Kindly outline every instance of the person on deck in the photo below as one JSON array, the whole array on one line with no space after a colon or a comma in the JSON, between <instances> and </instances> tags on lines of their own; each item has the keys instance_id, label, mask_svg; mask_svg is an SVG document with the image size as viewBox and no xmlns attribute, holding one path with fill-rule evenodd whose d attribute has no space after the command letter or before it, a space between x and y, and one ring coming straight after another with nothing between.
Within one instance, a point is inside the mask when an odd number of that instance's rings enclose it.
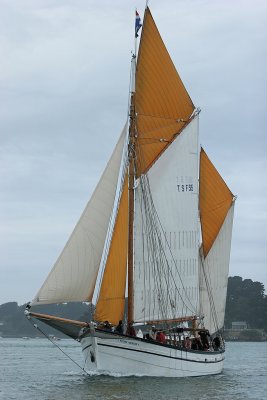
<instances>
[{"instance_id":1,"label":"person on deck","mask_svg":"<svg viewBox=\"0 0 267 400\"><path fill-rule=\"evenodd\" d=\"M199 331L199 335L201 339L201 341L203 345L204 350L209 350L210 345L209 341L210 335L208 330L203 329L203 331Z\"/></svg>"},{"instance_id":2,"label":"person on deck","mask_svg":"<svg viewBox=\"0 0 267 400\"><path fill-rule=\"evenodd\" d=\"M141 329L140 328L137 332L136 336L140 338L143 338L143 333Z\"/></svg>"},{"instance_id":3,"label":"person on deck","mask_svg":"<svg viewBox=\"0 0 267 400\"><path fill-rule=\"evenodd\" d=\"M190 350L192 345L190 338L187 336L184 342L184 346L186 350Z\"/></svg>"},{"instance_id":4,"label":"person on deck","mask_svg":"<svg viewBox=\"0 0 267 400\"><path fill-rule=\"evenodd\" d=\"M157 333L156 340L161 343L166 343L166 338L165 334L161 331L160 331Z\"/></svg>"},{"instance_id":5,"label":"person on deck","mask_svg":"<svg viewBox=\"0 0 267 400\"><path fill-rule=\"evenodd\" d=\"M191 349L194 350L198 350L198 346L195 338L193 338L191 344Z\"/></svg>"},{"instance_id":6,"label":"person on deck","mask_svg":"<svg viewBox=\"0 0 267 400\"><path fill-rule=\"evenodd\" d=\"M105 321L104 324L104 329L110 331L112 330L112 327L110 323L108 322L110 321Z\"/></svg>"},{"instance_id":7,"label":"person on deck","mask_svg":"<svg viewBox=\"0 0 267 400\"><path fill-rule=\"evenodd\" d=\"M221 346L220 338L217 336L213 339L213 347L215 351L219 351Z\"/></svg>"},{"instance_id":8,"label":"person on deck","mask_svg":"<svg viewBox=\"0 0 267 400\"><path fill-rule=\"evenodd\" d=\"M133 321L129 323L127 330L127 335L132 336L134 336L135 338L136 334L135 330L133 326Z\"/></svg>"},{"instance_id":9,"label":"person on deck","mask_svg":"<svg viewBox=\"0 0 267 400\"><path fill-rule=\"evenodd\" d=\"M123 334L123 325L122 320L120 320L118 325L116 326L115 331L116 333Z\"/></svg>"},{"instance_id":10,"label":"person on deck","mask_svg":"<svg viewBox=\"0 0 267 400\"><path fill-rule=\"evenodd\" d=\"M196 346L196 350L204 350L204 349L200 336L197 336L195 339Z\"/></svg>"},{"instance_id":11,"label":"person on deck","mask_svg":"<svg viewBox=\"0 0 267 400\"><path fill-rule=\"evenodd\" d=\"M152 341L156 340L157 333L156 331L156 327L153 325L149 331L148 336L148 340L154 340Z\"/></svg>"}]
</instances>

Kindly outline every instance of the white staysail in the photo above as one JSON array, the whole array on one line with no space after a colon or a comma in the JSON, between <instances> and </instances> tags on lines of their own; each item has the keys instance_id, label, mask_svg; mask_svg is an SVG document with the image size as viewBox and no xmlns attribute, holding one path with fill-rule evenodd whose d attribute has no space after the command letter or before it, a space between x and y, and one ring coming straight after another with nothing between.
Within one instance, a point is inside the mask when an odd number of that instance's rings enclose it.
<instances>
[{"instance_id":1,"label":"white staysail","mask_svg":"<svg viewBox=\"0 0 267 400\"><path fill-rule=\"evenodd\" d=\"M197 115L163 153L151 168L148 173L140 178L135 197L134 253L134 320L141 322L161 320L169 320L185 316L196 315L199 307L199 291L198 260L199 238L198 196L198 117Z\"/></svg>"},{"instance_id":2,"label":"white staysail","mask_svg":"<svg viewBox=\"0 0 267 400\"><path fill-rule=\"evenodd\" d=\"M201 258L200 263L200 314L204 315L205 328L209 330L211 334L215 333L218 329L222 329L224 325L225 308L228 278L232 230L234 210L234 202L229 210L224 222L214 243L205 259Z\"/></svg>"},{"instance_id":3,"label":"white staysail","mask_svg":"<svg viewBox=\"0 0 267 400\"><path fill-rule=\"evenodd\" d=\"M62 252L44 283L32 302L32 305L74 301L91 301L99 268L114 204L123 151L127 129L127 125L125 125L112 155L92 196L74 230Z\"/></svg>"}]
</instances>

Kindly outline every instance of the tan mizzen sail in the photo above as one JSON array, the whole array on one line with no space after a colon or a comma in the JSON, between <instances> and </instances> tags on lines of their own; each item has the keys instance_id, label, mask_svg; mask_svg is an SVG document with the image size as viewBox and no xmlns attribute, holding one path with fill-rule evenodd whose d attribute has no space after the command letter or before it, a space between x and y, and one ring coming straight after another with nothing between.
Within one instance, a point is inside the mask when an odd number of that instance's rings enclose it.
<instances>
[{"instance_id":1,"label":"tan mizzen sail","mask_svg":"<svg viewBox=\"0 0 267 400\"><path fill-rule=\"evenodd\" d=\"M115 324L121 319L123 319L125 300L126 272L127 268L127 259L128 219L128 174L126 174L123 190L121 197L117 216L109 252L105 268L98 300L94 317L98 321L108 321Z\"/></svg>"},{"instance_id":2,"label":"tan mizzen sail","mask_svg":"<svg viewBox=\"0 0 267 400\"><path fill-rule=\"evenodd\" d=\"M187 123L194 109L194 106L178 74L161 37L148 7L147 8L145 14L138 56L136 76L136 97L137 129L138 135L137 140L138 168L137 175L139 175L148 169L159 155Z\"/></svg>"},{"instance_id":3,"label":"tan mizzen sail","mask_svg":"<svg viewBox=\"0 0 267 400\"><path fill-rule=\"evenodd\" d=\"M220 230L232 203L234 197L224 181L212 163L203 149L201 149L200 160L200 178L199 201L201 225L202 232L203 248L204 257L206 257L210 250Z\"/></svg>"}]
</instances>

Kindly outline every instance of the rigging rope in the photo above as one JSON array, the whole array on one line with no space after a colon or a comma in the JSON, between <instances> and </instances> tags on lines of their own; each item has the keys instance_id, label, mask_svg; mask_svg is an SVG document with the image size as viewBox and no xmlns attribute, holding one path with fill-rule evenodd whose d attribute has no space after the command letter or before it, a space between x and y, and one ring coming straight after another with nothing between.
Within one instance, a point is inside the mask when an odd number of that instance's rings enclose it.
<instances>
[{"instance_id":1,"label":"rigging rope","mask_svg":"<svg viewBox=\"0 0 267 400\"><path fill-rule=\"evenodd\" d=\"M219 325L218 320L215 303L214 300L211 286L205 269L203 261L203 257L202 256L200 257L201 261L201 265L205 281L208 295L210 305L211 315L213 320L214 326L217 332L219 329Z\"/></svg>"},{"instance_id":2,"label":"rigging rope","mask_svg":"<svg viewBox=\"0 0 267 400\"><path fill-rule=\"evenodd\" d=\"M28 318L29 322L44 336L56 347L77 366L83 371L83 374L90 376L90 374L81 366L65 352L64 351L64 350L51 339L38 325L31 320L31 318Z\"/></svg>"},{"instance_id":3,"label":"rigging rope","mask_svg":"<svg viewBox=\"0 0 267 400\"><path fill-rule=\"evenodd\" d=\"M151 191L149 181L147 175L144 175L141 180L145 178L145 188L144 193L147 189L147 194L149 199L152 215L150 217L154 224L153 228L158 236L161 253L164 257L166 262L168 271L171 276L174 285L181 299L183 304L187 309L193 313L196 313L195 309L191 302L191 300L188 296L182 280L181 275L177 267L177 264L172 252L170 246L166 237L166 232L164 232L161 222L154 205ZM172 268L170 268L169 262L167 258L166 251L166 245L171 257L171 261L174 263L176 272L177 272L180 281L186 298L187 298L188 302L192 308L187 305L183 299L181 292L177 286L172 272ZM165 246L165 251L163 245L163 241L161 237L161 231L163 234ZM159 225L159 228L156 226Z\"/></svg>"}]
</instances>

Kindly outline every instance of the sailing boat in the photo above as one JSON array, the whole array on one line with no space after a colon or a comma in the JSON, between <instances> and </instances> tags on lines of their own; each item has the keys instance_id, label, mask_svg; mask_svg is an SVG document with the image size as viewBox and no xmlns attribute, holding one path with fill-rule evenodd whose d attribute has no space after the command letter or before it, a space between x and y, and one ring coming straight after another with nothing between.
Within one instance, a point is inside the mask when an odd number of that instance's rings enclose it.
<instances>
[{"instance_id":1,"label":"sailing boat","mask_svg":"<svg viewBox=\"0 0 267 400\"><path fill-rule=\"evenodd\" d=\"M196 376L221 373L223 367L224 353L224 343L220 333L223 327L227 286L234 205L235 198L204 151L199 145L198 132L199 109L195 108L174 66L153 19L150 9L146 6L138 54L132 57L129 117L100 180L78 223L53 268L34 299L25 311L28 318L36 318L61 331L80 342L88 371L96 371L102 373L172 377ZM34 312L30 306L76 301L94 303L94 310L91 320L86 322ZM137 14L136 34L141 25ZM136 335L137 328L141 334Z\"/></svg>"}]
</instances>

